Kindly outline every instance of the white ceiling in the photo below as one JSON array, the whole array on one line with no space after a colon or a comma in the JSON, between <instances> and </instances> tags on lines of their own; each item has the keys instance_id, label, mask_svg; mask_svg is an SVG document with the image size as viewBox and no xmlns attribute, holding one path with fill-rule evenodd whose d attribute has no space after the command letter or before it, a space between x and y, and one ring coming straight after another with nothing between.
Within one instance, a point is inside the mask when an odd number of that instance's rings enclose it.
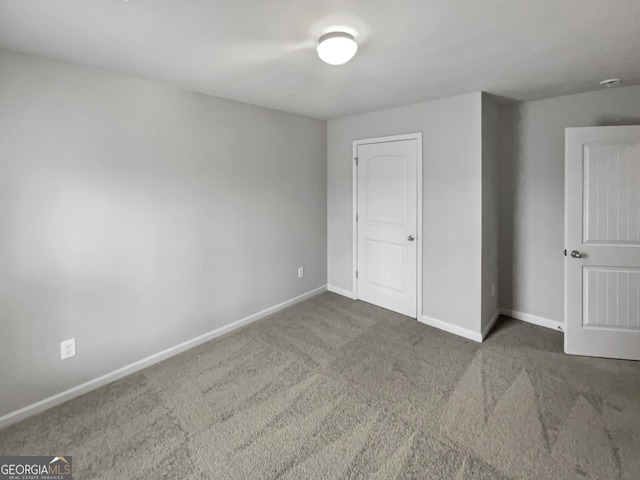
<instances>
[{"instance_id":1,"label":"white ceiling","mask_svg":"<svg viewBox=\"0 0 640 480\"><path fill-rule=\"evenodd\" d=\"M600 80L618 76L628 84L640 84L640 0L129 0L0 0L0 46L8 49L96 67L141 78L173 84L185 89L320 118L329 118L483 90L513 100L531 100L596 89ZM333 67L320 62L315 52L318 36L334 24L343 24L356 30L361 49L347 65Z\"/></svg>"}]
</instances>

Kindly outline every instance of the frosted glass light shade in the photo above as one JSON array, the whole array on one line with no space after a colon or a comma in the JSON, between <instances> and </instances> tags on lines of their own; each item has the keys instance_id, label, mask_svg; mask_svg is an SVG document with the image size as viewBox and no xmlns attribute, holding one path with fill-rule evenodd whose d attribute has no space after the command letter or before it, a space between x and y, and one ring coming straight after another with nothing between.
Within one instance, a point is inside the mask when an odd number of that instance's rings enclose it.
<instances>
[{"instance_id":1,"label":"frosted glass light shade","mask_svg":"<svg viewBox=\"0 0 640 480\"><path fill-rule=\"evenodd\" d=\"M340 65L346 63L356 54L358 46L352 35L344 32L331 32L320 37L317 49L318 56L325 62L332 65Z\"/></svg>"}]
</instances>

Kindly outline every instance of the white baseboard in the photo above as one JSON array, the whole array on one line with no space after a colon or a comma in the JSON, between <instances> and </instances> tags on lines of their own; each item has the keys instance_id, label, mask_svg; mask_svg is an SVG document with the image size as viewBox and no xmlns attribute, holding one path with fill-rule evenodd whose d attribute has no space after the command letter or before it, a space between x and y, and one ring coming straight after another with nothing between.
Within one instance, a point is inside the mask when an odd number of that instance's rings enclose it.
<instances>
[{"instance_id":1,"label":"white baseboard","mask_svg":"<svg viewBox=\"0 0 640 480\"><path fill-rule=\"evenodd\" d=\"M502 311L498 310L495 314L494 316L489 323L482 332L481 337L482 337L482 341L484 341L500 316Z\"/></svg>"},{"instance_id":2,"label":"white baseboard","mask_svg":"<svg viewBox=\"0 0 640 480\"><path fill-rule=\"evenodd\" d=\"M327 285L327 290L330 292L338 294L354 300L356 300L356 297L354 293L331 285Z\"/></svg>"},{"instance_id":3,"label":"white baseboard","mask_svg":"<svg viewBox=\"0 0 640 480\"><path fill-rule=\"evenodd\" d=\"M77 386L0 417L0 429L34 415L119 379L131 374L225 334L277 312L328 290L325 285L239 320L192 339L169 348Z\"/></svg>"},{"instance_id":4,"label":"white baseboard","mask_svg":"<svg viewBox=\"0 0 640 480\"><path fill-rule=\"evenodd\" d=\"M477 332L454 325L444 321L423 315L419 321L430 326L434 327L447 332L478 342L482 342L483 339L481 333Z\"/></svg>"},{"instance_id":5,"label":"white baseboard","mask_svg":"<svg viewBox=\"0 0 640 480\"><path fill-rule=\"evenodd\" d=\"M500 312L501 314L524 322L551 329L564 332L564 323L546 318L513 310L507 309L501 309Z\"/></svg>"}]
</instances>

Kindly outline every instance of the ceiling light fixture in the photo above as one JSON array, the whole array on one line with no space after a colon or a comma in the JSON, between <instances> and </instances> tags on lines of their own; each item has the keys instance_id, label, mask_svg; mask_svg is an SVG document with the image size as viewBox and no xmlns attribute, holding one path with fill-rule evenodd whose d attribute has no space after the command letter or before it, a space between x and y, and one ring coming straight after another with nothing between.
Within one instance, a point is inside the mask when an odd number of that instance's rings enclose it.
<instances>
[{"instance_id":1,"label":"ceiling light fixture","mask_svg":"<svg viewBox=\"0 0 640 480\"><path fill-rule=\"evenodd\" d=\"M618 85L621 83L621 80L616 78L612 79L608 79L601 82L600 83L601 86L606 87L610 87Z\"/></svg>"},{"instance_id":2,"label":"ceiling light fixture","mask_svg":"<svg viewBox=\"0 0 640 480\"><path fill-rule=\"evenodd\" d=\"M317 49L318 56L325 62L331 65L340 65L346 63L354 56L357 51L358 47L352 34L337 31L324 34L320 37Z\"/></svg>"}]
</instances>

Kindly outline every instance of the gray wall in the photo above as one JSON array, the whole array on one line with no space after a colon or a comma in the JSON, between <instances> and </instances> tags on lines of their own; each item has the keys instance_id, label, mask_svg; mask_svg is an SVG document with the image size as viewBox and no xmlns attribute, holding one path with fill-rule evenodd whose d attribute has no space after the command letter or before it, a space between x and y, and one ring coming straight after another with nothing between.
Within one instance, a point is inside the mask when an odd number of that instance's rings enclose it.
<instances>
[{"instance_id":1,"label":"gray wall","mask_svg":"<svg viewBox=\"0 0 640 480\"><path fill-rule=\"evenodd\" d=\"M498 165L498 145L499 135L498 126L499 110L494 98L483 92L482 97L482 307L481 324L483 332L499 310L498 253ZM493 288L495 284L495 294Z\"/></svg>"},{"instance_id":2,"label":"gray wall","mask_svg":"<svg viewBox=\"0 0 640 480\"><path fill-rule=\"evenodd\" d=\"M358 139L418 132L423 132L423 273L424 277L423 314L475 332L480 332L481 208L481 93L473 94L336 119L328 121L328 285L352 292L352 141Z\"/></svg>"},{"instance_id":3,"label":"gray wall","mask_svg":"<svg viewBox=\"0 0 640 480\"><path fill-rule=\"evenodd\" d=\"M0 416L326 284L326 122L181 91L174 88L0 51L0 314L2 346L0 350ZM70 360L59 360L59 341L76 336L79 354ZM297 266L305 266L305 278L297 279Z\"/></svg>"},{"instance_id":4,"label":"gray wall","mask_svg":"<svg viewBox=\"0 0 640 480\"><path fill-rule=\"evenodd\" d=\"M500 111L500 239L500 294L502 307L560 322L564 321L563 307L564 283L563 263L564 235L564 128L572 127L640 124L640 86L631 86L585 93L502 107Z\"/></svg>"}]
</instances>

